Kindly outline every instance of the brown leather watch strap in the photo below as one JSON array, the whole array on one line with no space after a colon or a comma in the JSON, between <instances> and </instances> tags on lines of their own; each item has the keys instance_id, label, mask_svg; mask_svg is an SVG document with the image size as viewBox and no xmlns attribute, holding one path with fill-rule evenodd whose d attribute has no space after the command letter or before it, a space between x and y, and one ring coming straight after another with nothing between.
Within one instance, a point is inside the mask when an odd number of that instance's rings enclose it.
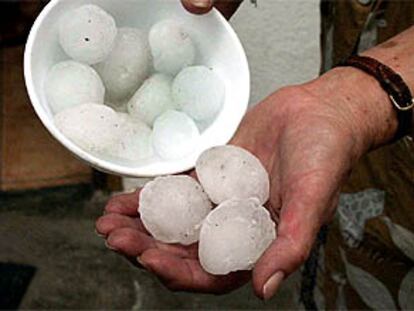
<instances>
[{"instance_id":1,"label":"brown leather watch strap","mask_svg":"<svg viewBox=\"0 0 414 311\"><path fill-rule=\"evenodd\" d=\"M374 77L389 96L391 101L397 112L398 124L397 131L394 138L398 139L409 134L412 124L414 101L411 92L409 88L400 75L389 67L370 57L354 55L350 57L338 66L351 66L359 69Z\"/></svg>"}]
</instances>

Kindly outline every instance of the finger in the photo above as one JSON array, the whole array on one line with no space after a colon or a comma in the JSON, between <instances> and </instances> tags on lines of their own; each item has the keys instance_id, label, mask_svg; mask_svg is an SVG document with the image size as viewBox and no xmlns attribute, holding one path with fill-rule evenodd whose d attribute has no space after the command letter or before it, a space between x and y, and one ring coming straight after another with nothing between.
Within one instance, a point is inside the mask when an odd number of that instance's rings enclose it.
<instances>
[{"instance_id":1,"label":"finger","mask_svg":"<svg viewBox=\"0 0 414 311\"><path fill-rule=\"evenodd\" d=\"M185 258L181 258L163 250L155 249L150 249L142 254L139 260L140 264L158 276L166 286L173 290L212 293L223 293L228 292L245 284L250 278L250 272L246 271L234 273L224 276L214 276L204 271L200 265L198 259Z\"/></svg>"},{"instance_id":2,"label":"finger","mask_svg":"<svg viewBox=\"0 0 414 311\"><path fill-rule=\"evenodd\" d=\"M318 194L318 192L311 186L307 188L299 187L288 195L286 200L283 204L280 216L280 222L277 239L271 245L257 262L253 274L253 286L257 296L268 299L274 295L283 279L299 268L309 255L318 231L323 223L324 219L324 215L327 208L331 209L331 196L329 191Z\"/></svg>"},{"instance_id":3,"label":"finger","mask_svg":"<svg viewBox=\"0 0 414 311\"><path fill-rule=\"evenodd\" d=\"M217 8L223 15L226 19L230 19L242 2L244 0L182 0L183 6L190 12L196 14L204 14L209 12L213 7L213 6Z\"/></svg>"},{"instance_id":4,"label":"finger","mask_svg":"<svg viewBox=\"0 0 414 311\"><path fill-rule=\"evenodd\" d=\"M128 257L133 257L135 258L139 256L144 252L149 249L153 249L157 248L178 256L184 257L191 256L191 252L183 247L178 245L169 245L155 241L151 236L135 229L129 228L121 228L113 231L108 237L106 242L108 247L113 250L118 252Z\"/></svg>"},{"instance_id":5,"label":"finger","mask_svg":"<svg viewBox=\"0 0 414 311\"><path fill-rule=\"evenodd\" d=\"M143 232L148 233L144 226L142 222L139 218L134 218L126 216L120 214L116 214L110 213L112 214L107 214L99 218L96 222L95 226L98 233L104 236L108 235L113 231L117 229L124 228L129 228L138 230Z\"/></svg>"},{"instance_id":6,"label":"finger","mask_svg":"<svg viewBox=\"0 0 414 311\"><path fill-rule=\"evenodd\" d=\"M315 230L307 228L308 229L301 229L303 237L295 238L288 229L280 230L276 240L269 247L256 264L253 274L253 286L256 294L260 297L266 300L271 298L277 291L281 283L287 276L300 267L301 264L305 261L309 254L314 239L316 235ZM280 228L284 228L283 223L284 219L282 217Z\"/></svg>"},{"instance_id":7,"label":"finger","mask_svg":"<svg viewBox=\"0 0 414 311\"><path fill-rule=\"evenodd\" d=\"M138 203L140 190L134 191L136 192L126 194L122 194L114 196L109 200L105 208L105 213L115 213L124 215L129 216L138 216Z\"/></svg>"},{"instance_id":8,"label":"finger","mask_svg":"<svg viewBox=\"0 0 414 311\"><path fill-rule=\"evenodd\" d=\"M213 5L213 0L182 0L182 3L185 8L190 12L196 14L204 14L208 12L212 9Z\"/></svg>"}]
</instances>

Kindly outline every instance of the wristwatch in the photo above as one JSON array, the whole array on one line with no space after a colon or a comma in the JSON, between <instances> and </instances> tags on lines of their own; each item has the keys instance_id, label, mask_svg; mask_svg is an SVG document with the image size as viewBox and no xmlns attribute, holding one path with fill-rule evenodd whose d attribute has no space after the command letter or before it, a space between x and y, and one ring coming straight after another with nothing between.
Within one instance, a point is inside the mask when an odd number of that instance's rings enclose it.
<instances>
[{"instance_id":1,"label":"wristwatch","mask_svg":"<svg viewBox=\"0 0 414 311\"><path fill-rule=\"evenodd\" d=\"M395 139L399 139L409 134L411 129L413 120L414 100L411 91L400 75L389 67L373 58L365 56L354 55L339 64L339 66L349 66L357 68L374 77L388 95L392 104L396 110L398 121L398 127L395 135Z\"/></svg>"}]
</instances>

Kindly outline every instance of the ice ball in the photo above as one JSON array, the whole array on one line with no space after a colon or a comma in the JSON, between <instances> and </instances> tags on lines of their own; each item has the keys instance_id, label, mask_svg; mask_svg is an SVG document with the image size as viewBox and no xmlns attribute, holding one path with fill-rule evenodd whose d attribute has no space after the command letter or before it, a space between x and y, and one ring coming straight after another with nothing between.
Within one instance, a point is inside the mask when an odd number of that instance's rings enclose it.
<instances>
[{"instance_id":1,"label":"ice ball","mask_svg":"<svg viewBox=\"0 0 414 311\"><path fill-rule=\"evenodd\" d=\"M152 126L156 118L166 111L174 108L174 105L171 93L171 87L172 79L170 76L163 74L155 74L148 79L143 84L130 100L127 105L129 113L133 116L142 120L150 126Z\"/></svg>"},{"instance_id":2,"label":"ice ball","mask_svg":"<svg viewBox=\"0 0 414 311\"><path fill-rule=\"evenodd\" d=\"M191 153L195 148L199 138L200 138L200 133L194 121L184 113L173 110L169 110L156 119L153 128L153 145L154 149L159 156L165 159L178 159Z\"/></svg>"},{"instance_id":3,"label":"ice ball","mask_svg":"<svg viewBox=\"0 0 414 311\"><path fill-rule=\"evenodd\" d=\"M107 58L102 62L95 66L103 81L106 88L107 101L115 102L130 98L148 76L151 66L151 55L147 37L141 30L134 28L120 28L116 37L113 49Z\"/></svg>"},{"instance_id":4,"label":"ice ball","mask_svg":"<svg viewBox=\"0 0 414 311\"><path fill-rule=\"evenodd\" d=\"M56 115L54 120L57 127L66 137L82 148L91 152L95 152L99 153L106 152L113 149L118 142L121 136L121 120L116 112L111 108L105 105L90 103L87 103L66 109Z\"/></svg>"},{"instance_id":5,"label":"ice ball","mask_svg":"<svg viewBox=\"0 0 414 311\"><path fill-rule=\"evenodd\" d=\"M184 69L177 75L173 82L172 91L173 97L178 107L194 119L199 121L206 120L210 120L215 117L222 107L225 95L225 87L223 82L217 74L211 69L204 66L193 66Z\"/></svg>"},{"instance_id":6,"label":"ice ball","mask_svg":"<svg viewBox=\"0 0 414 311\"><path fill-rule=\"evenodd\" d=\"M116 23L112 16L98 6L89 4L70 11L63 16L59 23L59 39L62 47L66 54L75 60L92 65L102 61L108 56L113 46L117 32Z\"/></svg>"},{"instance_id":7,"label":"ice ball","mask_svg":"<svg viewBox=\"0 0 414 311\"><path fill-rule=\"evenodd\" d=\"M167 243L180 243L184 245L189 245L198 241L200 228L203 221L212 208L211 203L199 183L189 176L184 175L182 176L174 176L160 177L148 183L143 189L140 194L139 205L139 211L143 223L145 227L152 235L157 240Z\"/></svg>"},{"instance_id":8,"label":"ice ball","mask_svg":"<svg viewBox=\"0 0 414 311\"><path fill-rule=\"evenodd\" d=\"M121 120L121 130L122 134L119 140L119 144L115 153L115 154L121 158L129 160L134 161L150 158L153 154L153 150L152 146L151 139L152 130L143 122L139 120L133 119L126 113L118 113Z\"/></svg>"},{"instance_id":9,"label":"ice ball","mask_svg":"<svg viewBox=\"0 0 414 311\"><path fill-rule=\"evenodd\" d=\"M256 262L276 237L275 223L273 222L267 209L260 205L258 199L255 198L251 199L232 199L222 203L209 214L203 223L200 234L199 249L199 260L204 270L212 274L219 275L224 275L234 271L245 270L251 270Z\"/></svg>"},{"instance_id":10,"label":"ice ball","mask_svg":"<svg viewBox=\"0 0 414 311\"><path fill-rule=\"evenodd\" d=\"M149 40L154 63L154 67L157 71L175 76L182 69L193 64L195 60L196 52L195 45L187 32L185 31L180 23L172 19L164 20L156 24L150 29Z\"/></svg>"},{"instance_id":11,"label":"ice ball","mask_svg":"<svg viewBox=\"0 0 414 311\"><path fill-rule=\"evenodd\" d=\"M267 172L258 158L246 150L239 147L229 145L216 147L207 150L201 154L196 163L196 169L197 175L204 189L214 203L218 204L233 198L244 199L256 197L262 205L269 199L269 177Z\"/></svg>"},{"instance_id":12,"label":"ice ball","mask_svg":"<svg viewBox=\"0 0 414 311\"><path fill-rule=\"evenodd\" d=\"M94 69L87 65L73 61L64 61L53 66L48 73L45 82L45 93L50 107L54 113L57 113L68 108L85 103L91 102L99 104L104 104L105 88L99 76Z\"/></svg>"}]
</instances>

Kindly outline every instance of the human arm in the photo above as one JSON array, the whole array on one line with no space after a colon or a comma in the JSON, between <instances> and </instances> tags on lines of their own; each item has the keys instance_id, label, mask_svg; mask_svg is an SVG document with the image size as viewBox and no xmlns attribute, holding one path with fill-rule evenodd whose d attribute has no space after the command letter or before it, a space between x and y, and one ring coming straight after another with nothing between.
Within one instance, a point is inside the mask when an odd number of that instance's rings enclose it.
<instances>
[{"instance_id":1,"label":"human arm","mask_svg":"<svg viewBox=\"0 0 414 311\"><path fill-rule=\"evenodd\" d=\"M246 148L258 156L269 172L271 179L271 195L269 208L275 214L279 214L278 238L257 262L252 274L254 290L259 297L268 299L274 294L283 279L296 270L308 256L317 233L322 224L329 222L335 211L340 191L352 168L359 158L371 150L392 141L397 127L396 113L387 95L374 78L355 68L342 67L331 70L324 75L306 84L284 88L276 92L249 111L231 143ZM197 259L197 244L190 247L172 246L155 242L142 227L137 210L138 206L138 193L127 202L120 197L113 199L106 207L108 214L97 221L97 231L106 236L108 245L135 261L138 257L141 264L160 278L171 289L220 293L236 288L247 281L249 274L238 273L220 277L210 275L203 271ZM400 73L410 88L414 89L414 55L414 27L393 39L364 53L379 60Z\"/></svg>"}]
</instances>

